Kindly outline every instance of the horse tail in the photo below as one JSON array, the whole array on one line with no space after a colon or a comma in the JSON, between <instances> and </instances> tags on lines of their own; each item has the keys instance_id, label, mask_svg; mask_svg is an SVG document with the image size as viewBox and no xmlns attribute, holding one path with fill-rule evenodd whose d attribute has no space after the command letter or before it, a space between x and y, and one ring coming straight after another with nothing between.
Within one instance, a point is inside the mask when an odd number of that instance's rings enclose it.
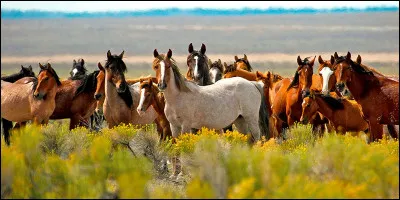
<instances>
[{"instance_id":1,"label":"horse tail","mask_svg":"<svg viewBox=\"0 0 400 200\"><path fill-rule=\"evenodd\" d=\"M269 122L269 115L267 105L265 102L264 92L262 86L260 85L256 82L254 83L253 81L253 83L261 94L261 100L259 112L259 126L261 135L264 135L267 141L270 137Z\"/></svg>"},{"instance_id":2,"label":"horse tail","mask_svg":"<svg viewBox=\"0 0 400 200\"><path fill-rule=\"evenodd\" d=\"M388 131L392 138L398 138L398 134L396 130L395 129L394 125L392 124L387 124L387 127Z\"/></svg>"},{"instance_id":3,"label":"horse tail","mask_svg":"<svg viewBox=\"0 0 400 200\"><path fill-rule=\"evenodd\" d=\"M7 120L3 118L2 119L3 132L5 141L8 146L10 145L10 130L13 126L12 122Z\"/></svg>"}]
</instances>

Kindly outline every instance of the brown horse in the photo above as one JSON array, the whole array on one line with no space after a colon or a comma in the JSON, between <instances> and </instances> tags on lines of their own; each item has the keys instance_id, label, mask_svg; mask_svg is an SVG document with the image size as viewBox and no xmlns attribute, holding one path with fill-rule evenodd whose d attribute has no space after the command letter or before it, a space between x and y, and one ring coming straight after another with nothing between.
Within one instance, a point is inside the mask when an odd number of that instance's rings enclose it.
<instances>
[{"instance_id":1,"label":"brown horse","mask_svg":"<svg viewBox=\"0 0 400 200\"><path fill-rule=\"evenodd\" d=\"M235 61L235 63L228 66L225 61L224 64L225 69L223 78L241 77L246 79L250 81L256 81L256 73L250 72L246 70L241 69Z\"/></svg>"},{"instance_id":2,"label":"brown horse","mask_svg":"<svg viewBox=\"0 0 400 200\"><path fill-rule=\"evenodd\" d=\"M234 58L238 68L245 70L249 72L251 72L253 70L249 62L246 54L244 54L244 57L239 59L235 54L235 57Z\"/></svg>"},{"instance_id":3,"label":"brown horse","mask_svg":"<svg viewBox=\"0 0 400 200\"><path fill-rule=\"evenodd\" d=\"M342 99L338 99L334 97L324 95L320 93L316 93L311 89L311 93L306 96L303 100L302 107L302 115L300 121L306 124L308 120L318 112L327 117L334 129L338 132L343 134L349 131L353 132L357 132L361 131L368 132L368 123L364 120L361 108L356 101L352 100Z\"/></svg>"},{"instance_id":4,"label":"brown horse","mask_svg":"<svg viewBox=\"0 0 400 200\"><path fill-rule=\"evenodd\" d=\"M149 78L142 78L140 81L140 89L141 93L138 107L137 108L137 112L141 115L148 109L150 105L154 108L158 115L155 122L156 122L159 135L160 135L160 141L168 139L166 137L172 138L172 134L169 122L166 117L164 112L165 104L165 99L163 93L159 92L157 85L152 81L151 77Z\"/></svg>"},{"instance_id":5,"label":"brown horse","mask_svg":"<svg viewBox=\"0 0 400 200\"><path fill-rule=\"evenodd\" d=\"M33 119L33 124L47 124L50 116L53 112L56 106L55 98L57 89L61 84L56 73L49 63L44 66L39 63L41 69L37 78L33 78L33 80L26 83L12 83L1 81L1 117L12 122L25 122ZM4 127L5 140L8 145L9 143L9 134L8 130L12 127Z\"/></svg>"},{"instance_id":6,"label":"brown horse","mask_svg":"<svg viewBox=\"0 0 400 200\"><path fill-rule=\"evenodd\" d=\"M315 56L311 61L307 58L303 60L298 55L297 62L299 66L296 71L294 78L285 78L279 83L279 88L277 92L274 100L272 104L272 110L273 116L276 120L275 126L279 134L282 134L283 129L294 124L294 122L299 121L302 113L302 109L301 105L303 96L309 92L312 84L313 67L315 59ZM316 115L313 120L314 128L319 124L325 123L325 120L322 120L320 115Z\"/></svg>"},{"instance_id":7,"label":"brown horse","mask_svg":"<svg viewBox=\"0 0 400 200\"><path fill-rule=\"evenodd\" d=\"M394 124L399 125L399 82L389 78L377 74L372 71L370 67L366 67L357 62L352 62L350 52L348 52L346 56L337 57L333 65L337 82L336 86L339 91L342 91L345 85L347 86L354 98L361 106L364 117L369 122L370 137L370 141L375 141L382 138L383 132L383 124L392 125Z\"/></svg>"},{"instance_id":8,"label":"brown horse","mask_svg":"<svg viewBox=\"0 0 400 200\"><path fill-rule=\"evenodd\" d=\"M80 122L84 123L86 126L90 117L94 112L96 107L96 100L94 95L96 90L97 82L97 78L99 71L97 70L85 76L80 80L63 80L61 86L57 88L56 101L56 107L50 119L63 119L70 118L70 124L69 128L70 130L80 125Z\"/></svg>"},{"instance_id":9,"label":"brown horse","mask_svg":"<svg viewBox=\"0 0 400 200\"><path fill-rule=\"evenodd\" d=\"M151 107L141 116L137 113L136 108L139 103L139 98L133 98L140 96L139 83L136 83L132 85L128 85L125 79L124 73L128 70L122 58L123 58L124 51L119 55L111 55L111 51L107 51L107 61L105 65L105 98L104 102L103 107L104 116L107 122L109 128L113 128L121 123L137 125L143 125L153 123L157 117L157 113L155 112L154 108Z\"/></svg>"}]
</instances>

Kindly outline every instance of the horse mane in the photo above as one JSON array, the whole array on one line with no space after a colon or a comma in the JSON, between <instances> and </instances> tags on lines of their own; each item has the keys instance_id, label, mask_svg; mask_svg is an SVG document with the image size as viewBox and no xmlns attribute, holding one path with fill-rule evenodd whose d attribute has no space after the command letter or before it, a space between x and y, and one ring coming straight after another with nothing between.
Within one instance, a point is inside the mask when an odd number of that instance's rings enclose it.
<instances>
[{"instance_id":1,"label":"horse mane","mask_svg":"<svg viewBox=\"0 0 400 200\"><path fill-rule=\"evenodd\" d=\"M236 66L233 64L228 65L226 68L225 66L225 71L223 73L225 74L231 72L233 72L237 70Z\"/></svg>"},{"instance_id":2,"label":"horse mane","mask_svg":"<svg viewBox=\"0 0 400 200\"><path fill-rule=\"evenodd\" d=\"M328 95L324 95L320 93L314 95L321 97L323 101L327 103L330 108L331 106L331 109L336 110L340 110L344 109L344 105L342 101L339 99L337 99L333 97Z\"/></svg>"},{"instance_id":3,"label":"horse mane","mask_svg":"<svg viewBox=\"0 0 400 200\"><path fill-rule=\"evenodd\" d=\"M353 62L351 59L349 64L352 69L354 69L354 71L360 74L364 74L374 76L373 72L369 68L369 67L364 66L356 62ZM346 56L341 56L336 59L335 58L334 66L341 63L342 62L347 61ZM381 75L383 74L378 73ZM375 69L374 71L376 71Z\"/></svg>"},{"instance_id":4,"label":"horse mane","mask_svg":"<svg viewBox=\"0 0 400 200\"><path fill-rule=\"evenodd\" d=\"M292 81L287 89L287 92L290 88L295 87L299 85L299 79L300 73L297 72L299 71L296 71L294 77Z\"/></svg>"},{"instance_id":5,"label":"horse mane","mask_svg":"<svg viewBox=\"0 0 400 200\"><path fill-rule=\"evenodd\" d=\"M84 92L86 93L87 92L93 91L93 89L96 89L97 85L97 75L99 74L100 70L97 70L85 76L81 84L78 88L73 98L77 97L79 95Z\"/></svg>"},{"instance_id":6,"label":"horse mane","mask_svg":"<svg viewBox=\"0 0 400 200\"><path fill-rule=\"evenodd\" d=\"M116 61L119 69L121 69L122 73L126 73L127 72L127 68L123 60L117 55L112 55L111 58L112 58L111 60L107 59L104 67L106 68L113 62L111 61ZM114 68L114 70L117 70L117 68Z\"/></svg>"},{"instance_id":7,"label":"horse mane","mask_svg":"<svg viewBox=\"0 0 400 200\"><path fill-rule=\"evenodd\" d=\"M24 75L22 71L22 69L20 72L16 73L6 76L1 77L1 80L8 82L11 82L12 83L24 77Z\"/></svg>"},{"instance_id":8,"label":"horse mane","mask_svg":"<svg viewBox=\"0 0 400 200\"><path fill-rule=\"evenodd\" d=\"M236 61L237 62L242 61L248 66L249 72L252 72L253 69L250 64L249 61L244 59L245 58L241 58Z\"/></svg>"}]
</instances>

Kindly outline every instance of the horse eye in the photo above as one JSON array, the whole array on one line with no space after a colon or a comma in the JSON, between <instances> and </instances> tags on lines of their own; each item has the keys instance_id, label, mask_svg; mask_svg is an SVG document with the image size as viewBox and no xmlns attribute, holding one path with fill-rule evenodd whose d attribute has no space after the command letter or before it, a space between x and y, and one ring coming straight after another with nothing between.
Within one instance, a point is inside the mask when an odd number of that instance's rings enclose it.
<instances>
[{"instance_id":1,"label":"horse eye","mask_svg":"<svg viewBox=\"0 0 400 200\"><path fill-rule=\"evenodd\" d=\"M42 80L46 81L50 78L48 77L47 77Z\"/></svg>"}]
</instances>

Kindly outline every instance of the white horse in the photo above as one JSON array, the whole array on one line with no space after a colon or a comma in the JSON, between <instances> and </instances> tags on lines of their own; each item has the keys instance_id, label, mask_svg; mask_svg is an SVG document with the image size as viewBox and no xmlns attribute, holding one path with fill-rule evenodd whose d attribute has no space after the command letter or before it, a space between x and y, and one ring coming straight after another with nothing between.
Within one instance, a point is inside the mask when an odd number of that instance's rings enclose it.
<instances>
[{"instance_id":1,"label":"white horse","mask_svg":"<svg viewBox=\"0 0 400 200\"><path fill-rule=\"evenodd\" d=\"M167 118L170 123L173 138L177 137L181 134L190 132L191 128L201 129L203 127L219 130L233 123L234 123L240 132L245 134L251 132L252 143L260 139L260 135L264 135L269 138L268 116L265 104L262 85L256 82L251 82L239 77L227 79L223 79L211 85L203 86L199 86L195 83L187 80L181 75L175 61L171 58L172 54L171 50L168 51L167 56L159 55L156 49L154 55L153 68L156 72L159 89L164 92L165 99L166 103L164 111Z\"/></svg>"},{"instance_id":2,"label":"white horse","mask_svg":"<svg viewBox=\"0 0 400 200\"><path fill-rule=\"evenodd\" d=\"M124 52L119 55L111 55L110 51L107 52L107 62L105 66L105 99L103 107L104 116L107 122L109 128L119 125L121 123L139 125L152 124L157 117L157 114L151 106L144 114L140 115L137 113L136 108L139 104L139 100L140 92L139 88L140 84L139 82L132 85L128 85L125 80L124 73L127 69L125 64L122 60Z\"/></svg>"}]
</instances>

